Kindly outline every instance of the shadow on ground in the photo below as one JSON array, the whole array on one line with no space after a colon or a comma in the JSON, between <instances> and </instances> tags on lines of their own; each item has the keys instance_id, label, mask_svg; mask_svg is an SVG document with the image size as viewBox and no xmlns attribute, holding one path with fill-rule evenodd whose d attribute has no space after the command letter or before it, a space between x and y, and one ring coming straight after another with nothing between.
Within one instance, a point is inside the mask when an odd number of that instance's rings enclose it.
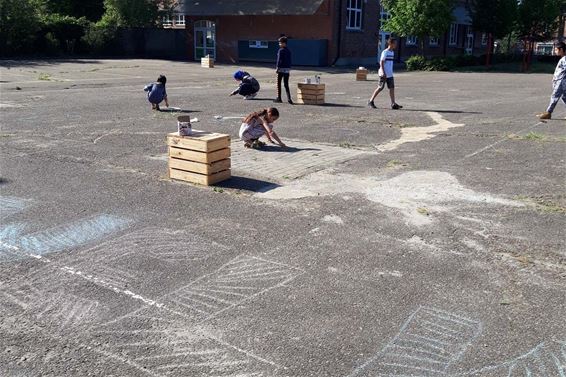
<instances>
[{"instance_id":1,"label":"shadow on ground","mask_svg":"<svg viewBox=\"0 0 566 377\"><path fill-rule=\"evenodd\" d=\"M166 108L164 109L162 108L158 111L165 113L190 113L201 112L198 110L186 110L178 108Z\"/></svg>"},{"instance_id":2,"label":"shadow on ground","mask_svg":"<svg viewBox=\"0 0 566 377\"><path fill-rule=\"evenodd\" d=\"M269 191L276 188L281 185L271 182L256 179L238 176L233 176L227 180L214 185L216 187L228 189L244 190L257 193L261 193Z\"/></svg>"},{"instance_id":3,"label":"shadow on ground","mask_svg":"<svg viewBox=\"0 0 566 377\"><path fill-rule=\"evenodd\" d=\"M478 112L472 112L456 110L448 110L428 109L409 109L403 108L405 109L401 109L401 111L420 112L434 112L438 113L457 114L482 114L484 113Z\"/></svg>"}]
</instances>

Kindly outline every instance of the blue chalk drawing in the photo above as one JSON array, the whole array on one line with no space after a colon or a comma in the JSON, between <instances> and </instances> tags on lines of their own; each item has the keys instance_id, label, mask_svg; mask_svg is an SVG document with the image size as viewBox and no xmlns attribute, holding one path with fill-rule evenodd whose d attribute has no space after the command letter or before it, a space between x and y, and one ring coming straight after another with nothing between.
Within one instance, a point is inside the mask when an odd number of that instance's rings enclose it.
<instances>
[{"instance_id":1,"label":"blue chalk drawing","mask_svg":"<svg viewBox=\"0 0 566 377\"><path fill-rule=\"evenodd\" d=\"M8 197L4 196L0 198L0 220L1 220L21 211L27 207L26 201L19 198L13 197Z\"/></svg>"},{"instance_id":2,"label":"blue chalk drawing","mask_svg":"<svg viewBox=\"0 0 566 377\"><path fill-rule=\"evenodd\" d=\"M71 249L91 242L108 235L127 228L131 222L126 219L112 215L102 214L70 223L24 236L25 224L19 223L0 223L0 262L11 261L33 256L38 257L47 253ZM0 204L2 208L2 216L6 216L22 211L26 206L25 200L11 197L0 197Z\"/></svg>"},{"instance_id":3,"label":"blue chalk drawing","mask_svg":"<svg viewBox=\"0 0 566 377\"><path fill-rule=\"evenodd\" d=\"M446 376L446 371L454 361L457 361L468 346L481 332L481 323L452 313L429 307L420 307L409 318L402 327L399 333L376 355L351 373L349 377L360 376L421 376L425 377Z\"/></svg>"},{"instance_id":4,"label":"blue chalk drawing","mask_svg":"<svg viewBox=\"0 0 566 377\"><path fill-rule=\"evenodd\" d=\"M479 377L509 377L527 377L531 376L554 377L566 377L566 342L543 342L527 353L509 361L498 365L486 367L478 370L461 374L458 376Z\"/></svg>"},{"instance_id":5,"label":"blue chalk drawing","mask_svg":"<svg viewBox=\"0 0 566 377\"><path fill-rule=\"evenodd\" d=\"M452 313L429 307L419 307L402 326L399 333L378 353L353 371L348 377L431 377L435 376L446 377L566 377L566 342L543 342L525 354L506 362L462 373L451 373L449 369L458 361L466 350L482 331L482 326L480 322Z\"/></svg>"},{"instance_id":6,"label":"blue chalk drawing","mask_svg":"<svg viewBox=\"0 0 566 377\"><path fill-rule=\"evenodd\" d=\"M84 244L88 243L107 235L126 228L128 225L129 221L119 217L104 214L81 220L77 222L57 227L22 237L19 241L18 247L27 252L38 255L42 255L46 253L68 249Z\"/></svg>"}]
</instances>

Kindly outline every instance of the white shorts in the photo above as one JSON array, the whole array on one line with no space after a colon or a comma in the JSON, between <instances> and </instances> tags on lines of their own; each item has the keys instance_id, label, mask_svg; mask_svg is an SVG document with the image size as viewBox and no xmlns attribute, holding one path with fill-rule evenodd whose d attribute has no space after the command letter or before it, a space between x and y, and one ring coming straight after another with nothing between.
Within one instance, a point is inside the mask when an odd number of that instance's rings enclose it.
<instances>
[{"instance_id":1,"label":"white shorts","mask_svg":"<svg viewBox=\"0 0 566 377\"><path fill-rule=\"evenodd\" d=\"M255 126L251 126L251 125L246 123L242 123L239 132L239 136L242 141L247 142L258 139L265 135L265 130L262 124L259 124ZM268 126L271 130L273 128L273 124L269 124Z\"/></svg>"}]
</instances>

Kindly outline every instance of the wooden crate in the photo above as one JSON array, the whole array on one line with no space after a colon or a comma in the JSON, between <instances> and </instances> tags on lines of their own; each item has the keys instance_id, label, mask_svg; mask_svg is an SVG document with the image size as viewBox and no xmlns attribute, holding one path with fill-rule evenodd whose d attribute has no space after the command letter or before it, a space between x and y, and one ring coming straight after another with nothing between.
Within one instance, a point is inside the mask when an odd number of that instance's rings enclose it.
<instances>
[{"instance_id":1,"label":"wooden crate","mask_svg":"<svg viewBox=\"0 0 566 377\"><path fill-rule=\"evenodd\" d=\"M209 186L231 178L231 171L227 170L217 173L209 175L198 174L182 170L170 169L170 177L171 179L183 181L202 185Z\"/></svg>"},{"instance_id":2,"label":"wooden crate","mask_svg":"<svg viewBox=\"0 0 566 377\"><path fill-rule=\"evenodd\" d=\"M214 68L214 58L208 57L204 57L202 58L201 59L201 67L210 68Z\"/></svg>"},{"instance_id":3,"label":"wooden crate","mask_svg":"<svg viewBox=\"0 0 566 377\"><path fill-rule=\"evenodd\" d=\"M177 132L168 134L168 145L185 149L196 151L205 152L207 153L230 147L230 135L203 131L193 130L191 136L180 136Z\"/></svg>"},{"instance_id":4,"label":"wooden crate","mask_svg":"<svg viewBox=\"0 0 566 377\"><path fill-rule=\"evenodd\" d=\"M230 143L230 139L229 135L194 130L193 135L181 137L176 133L172 133L168 134L167 141L169 152L168 164L169 178L204 185L211 185L230 178L231 176Z\"/></svg>"},{"instance_id":5,"label":"wooden crate","mask_svg":"<svg viewBox=\"0 0 566 377\"><path fill-rule=\"evenodd\" d=\"M366 69L357 69L356 72L356 81L365 81L367 80L368 70Z\"/></svg>"},{"instance_id":6,"label":"wooden crate","mask_svg":"<svg viewBox=\"0 0 566 377\"><path fill-rule=\"evenodd\" d=\"M325 84L314 84L298 83L297 96L297 103L301 104L312 105L321 105L325 103Z\"/></svg>"}]
</instances>

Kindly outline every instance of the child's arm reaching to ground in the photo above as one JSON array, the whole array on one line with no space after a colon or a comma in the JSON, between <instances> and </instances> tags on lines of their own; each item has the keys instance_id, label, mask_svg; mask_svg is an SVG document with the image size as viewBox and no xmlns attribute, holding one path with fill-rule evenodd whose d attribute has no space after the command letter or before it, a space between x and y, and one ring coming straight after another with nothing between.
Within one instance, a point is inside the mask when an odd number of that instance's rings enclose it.
<instances>
[{"instance_id":1,"label":"child's arm reaching to ground","mask_svg":"<svg viewBox=\"0 0 566 377\"><path fill-rule=\"evenodd\" d=\"M264 120L263 121L263 126L266 132L266 135L269 141L273 144L275 144L276 143L272 140L274 139L280 147L285 148L286 146L281 140L275 132L269 127L268 123Z\"/></svg>"}]
</instances>

